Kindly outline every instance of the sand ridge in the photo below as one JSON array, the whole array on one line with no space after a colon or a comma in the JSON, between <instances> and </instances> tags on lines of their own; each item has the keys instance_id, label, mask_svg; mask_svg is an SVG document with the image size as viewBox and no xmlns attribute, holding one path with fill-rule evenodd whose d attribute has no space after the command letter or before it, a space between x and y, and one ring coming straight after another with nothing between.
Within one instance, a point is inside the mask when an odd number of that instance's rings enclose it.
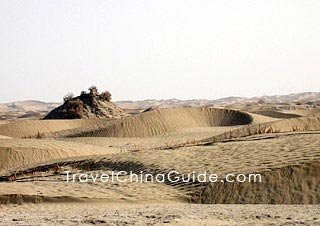
<instances>
[{"instance_id":1,"label":"sand ridge","mask_svg":"<svg viewBox=\"0 0 320 226\"><path fill-rule=\"evenodd\" d=\"M178 131L188 128L202 127L231 126L242 125L251 123L254 119L249 114L237 111L214 108L175 108L171 109L159 109L123 119L104 128L78 134L76 136L95 137L147 137L163 135L171 132Z\"/></svg>"}]
</instances>

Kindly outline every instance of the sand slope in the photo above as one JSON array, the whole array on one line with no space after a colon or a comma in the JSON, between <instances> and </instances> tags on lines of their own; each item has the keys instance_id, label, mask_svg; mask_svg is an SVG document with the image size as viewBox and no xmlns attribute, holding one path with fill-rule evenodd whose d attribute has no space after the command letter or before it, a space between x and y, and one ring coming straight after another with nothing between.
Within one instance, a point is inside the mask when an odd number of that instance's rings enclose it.
<instances>
[{"instance_id":1,"label":"sand slope","mask_svg":"<svg viewBox=\"0 0 320 226\"><path fill-rule=\"evenodd\" d=\"M0 125L0 135L8 136L10 137L21 138L36 137L38 133L44 134L49 133L60 131L73 129L85 126L90 125L97 122L97 119L87 119L83 120L28 120L9 123ZM107 121L103 119L99 121Z\"/></svg>"},{"instance_id":2,"label":"sand slope","mask_svg":"<svg viewBox=\"0 0 320 226\"><path fill-rule=\"evenodd\" d=\"M250 136L262 134L273 133L299 132L312 131L320 131L320 114L317 114L303 117L286 119L273 121L259 124L255 124L241 127L237 129L231 130L228 132L217 135L194 142L190 145L206 144L218 142L240 138ZM188 146L188 143L183 144Z\"/></svg>"},{"instance_id":3,"label":"sand slope","mask_svg":"<svg viewBox=\"0 0 320 226\"><path fill-rule=\"evenodd\" d=\"M264 172L258 172L262 174L263 181L260 183L231 183L221 184L223 183L210 184L199 194L197 202L200 203L213 204L222 203L229 204L227 203L256 204L320 204L320 191L319 187L320 179L320 162L312 162L310 163L303 163L300 165L290 165L283 167L274 169Z\"/></svg>"},{"instance_id":4,"label":"sand slope","mask_svg":"<svg viewBox=\"0 0 320 226\"><path fill-rule=\"evenodd\" d=\"M121 120L109 121L100 120L96 121L74 121L74 128L66 129L75 136L81 135L85 137L50 139L0 139L0 161L2 173L0 181L15 180L9 183L1 182L0 202L7 204L29 202L82 202L86 201L131 202L159 202L163 200L173 202L271 204L320 204L320 179L319 163L320 157L320 114L288 119L273 118L231 110L211 108L178 108L176 109L164 109L148 112ZM261 173L264 183L254 184L225 183L203 184L196 182L185 183L180 180L176 183L167 182L163 183L111 184L92 183L86 184L79 183L65 184L63 169L70 169L75 172L127 171L142 172L152 174L169 172L171 169L186 174L194 171L199 174L204 172L215 173L222 177L229 173L240 174ZM45 124L31 122L20 131L27 133L29 128L40 126L45 131ZM68 121L60 121L66 123L48 130L48 134L53 134L60 129L70 126ZM14 128L18 133L19 124L10 123L9 129ZM170 141L178 142L183 141L178 145L171 145ZM186 141L191 137L196 139L192 141ZM27 185L27 190L21 184Z\"/></svg>"},{"instance_id":5,"label":"sand slope","mask_svg":"<svg viewBox=\"0 0 320 226\"><path fill-rule=\"evenodd\" d=\"M283 204L320 204L320 198L319 186L320 178L319 164L320 156L320 134L316 133L314 134L290 134L272 138L246 141L225 143L216 144L212 146L198 146L174 149L175 150L163 150L159 152L149 151L142 152L138 155L128 154L124 155L122 154L102 160L102 162L113 162L118 164L119 168L126 169L127 161L131 162L130 169L141 170L147 170L149 173L157 171L166 172L170 169L178 170L178 172L187 174L194 170L199 173L206 171L217 174L222 177L229 173L239 174L262 173L262 183L252 184L236 184L238 183L224 184L218 183L205 185L203 190L195 184L191 183L178 183L169 185L190 193L194 193L194 201L204 203L244 203ZM104 165L100 163L100 167Z\"/></svg>"},{"instance_id":6,"label":"sand slope","mask_svg":"<svg viewBox=\"0 0 320 226\"><path fill-rule=\"evenodd\" d=\"M161 135L176 131L180 131L187 128L224 126L232 126L250 124L253 120L251 115L242 112L231 110L212 108L175 108L173 109L159 109L154 111L148 112L124 119L111 125L101 129L81 133L76 136L102 137L100 136L109 137L148 137Z\"/></svg>"},{"instance_id":7,"label":"sand slope","mask_svg":"<svg viewBox=\"0 0 320 226\"><path fill-rule=\"evenodd\" d=\"M155 111L147 112L121 120L116 120L104 122L102 121L97 121L96 123L74 129L52 133L51 136L56 138L71 137L112 137L125 138L162 137L173 136L182 138L183 141L185 136L186 137L199 139L212 136L214 134L224 131L229 131L242 126L247 123L256 124L280 120L278 119L251 113L250 114L229 109L205 108L176 108L174 109L159 109Z\"/></svg>"},{"instance_id":8,"label":"sand slope","mask_svg":"<svg viewBox=\"0 0 320 226\"><path fill-rule=\"evenodd\" d=\"M93 145L83 144L53 140L37 139L11 139L9 140L0 140L0 171L28 165L38 163L59 159L63 159L71 157L86 156L91 155L112 154L120 152L115 149Z\"/></svg>"},{"instance_id":9,"label":"sand slope","mask_svg":"<svg viewBox=\"0 0 320 226\"><path fill-rule=\"evenodd\" d=\"M286 118L294 118L301 117L301 115L290 113L286 113L279 111L264 110L262 111L258 111L254 112L254 113L270 117L277 118L281 118L279 119Z\"/></svg>"},{"instance_id":10,"label":"sand slope","mask_svg":"<svg viewBox=\"0 0 320 226\"><path fill-rule=\"evenodd\" d=\"M313 109L303 109L289 110L291 111L287 110L283 110L280 112L287 114L294 114L302 116L306 116L313 115L320 113L320 108L317 108Z\"/></svg>"},{"instance_id":11,"label":"sand slope","mask_svg":"<svg viewBox=\"0 0 320 226\"><path fill-rule=\"evenodd\" d=\"M163 200L176 199L201 203L244 203L283 204L320 204L319 184L320 173L319 169L320 151L320 133L304 134L294 133L290 134L275 135L266 139L261 135L260 139L252 140L245 140L236 142L220 143L212 145L177 148L172 150L148 150L137 152L120 153L101 157L91 157L81 160L59 161L41 168L30 168L26 170L15 172L17 182L1 185L6 195L22 194L35 194L40 188L43 197L55 197L59 194L63 198L68 194L72 197L80 199L86 190L89 199L101 198L116 201L118 196L116 190L126 195L126 199L134 201L158 200L158 196L152 196L152 191L162 193ZM213 184L185 183L181 181L175 183L168 182L164 184L150 183L118 184L102 183L83 184L79 183L66 185L63 181L53 184L50 180L57 181L57 177L64 178L63 174L51 175L52 179L46 177L48 181L44 181L39 178L41 182L33 183L37 178L32 179L32 175L40 175L44 172L49 173L57 165L61 166L61 172L65 169L71 169L75 172L84 172L117 171L121 170L153 174L169 172L169 170L175 170L181 173L187 174L192 172L201 173L205 172L218 174L221 179L228 173L240 174L261 173L263 182L258 184L239 184L235 183L227 184ZM28 187L35 192L22 193L19 182L21 180L29 183ZM60 188L68 186L67 190ZM171 193L167 188L173 189ZM56 193L57 189L62 192ZM0 180L5 180L5 176ZM104 193L102 189L107 189Z\"/></svg>"}]
</instances>

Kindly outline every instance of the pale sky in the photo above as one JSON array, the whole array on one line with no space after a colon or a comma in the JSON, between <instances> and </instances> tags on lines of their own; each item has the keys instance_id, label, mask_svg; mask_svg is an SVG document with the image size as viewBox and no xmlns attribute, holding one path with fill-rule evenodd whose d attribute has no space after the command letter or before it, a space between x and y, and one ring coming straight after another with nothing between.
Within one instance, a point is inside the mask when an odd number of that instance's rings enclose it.
<instances>
[{"instance_id":1,"label":"pale sky","mask_svg":"<svg viewBox=\"0 0 320 226\"><path fill-rule=\"evenodd\" d=\"M70 91L76 94L93 84L102 90L109 90L113 95L113 100L165 99L171 98L186 99L194 99L198 98L213 99L230 96L243 96L248 97L264 95L286 94L309 91L320 91L320 0L253 0L249 1L241 0L192 0L103 0L99 1L91 0L43 0L39 1L27 0L0 0L0 102L6 102L31 99L47 101L61 101L63 96Z\"/></svg>"}]
</instances>

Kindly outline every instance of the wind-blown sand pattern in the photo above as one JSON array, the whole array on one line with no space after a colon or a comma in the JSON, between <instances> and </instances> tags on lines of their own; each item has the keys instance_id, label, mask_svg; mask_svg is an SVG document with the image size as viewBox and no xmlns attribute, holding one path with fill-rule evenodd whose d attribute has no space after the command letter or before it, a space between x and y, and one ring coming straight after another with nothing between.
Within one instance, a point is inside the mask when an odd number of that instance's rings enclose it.
<instances>
[{"instance_id":1,"label":"wind-blown sand pattern","mask_svg":"<svg viewBox=\"0 0 320 226\"><path fill-rule=\"evenodd\" d=\"M191 183L167 183L170 188L176 189L181 199L204 203L242 203L283 204L314 204L320 202L319 184L320 174L318 161L320 160L320 132L310 134L285 134L266 139L262 137L256 140L240 141L233 143L222 143L211 146L188 147L158 152L150 150L139 153L134 152L114 154L109 157L97 157L71 161L67 160L61 160L39 168L33 167L20 172L16 171L16 183L4 184L3 189L9 186L8 191L13 191L15 186L19 187L19 181L33 181L32 177L28 176L30 173L49 172L46 181L40 182L42 187L47 183L47 191L51 194L58 194L49 190L57 188L51 186L50 178L60 178L65 176L53 174L57 165L63 169L71 168L81 170L97 171L102 170L132 170L138 173L142 170L146 173L166 172L173 169L185 174L194 171L201 173L205 171L222 175L229 173L250 173L259 172L264 174L264 182L256 185L246 184L237 185L233 184L214 184L202 185ZM61 194L62 198L75 186L81 186L81 184L58 183L57 186L70 186L70 189L65 189L66 194ZM135 192L135 200L140 201L151 200L151 196L141 196ZM149 185L148 183L138 184L128 184L138 186L141 192L147 192L142 188ZM83 198L83 189L77 189L82 192L73 198ZM133 191L127 189L127 196L131 197ZM96 184L91 184L91 190L95 190ZM11 174L6 177L2 177L2 181L8 179ZM83 188L88 188L88 184L83 184ZM255 195L260 191L265 195ZM31 194L27 190L24 195ZM115 195L110 200L117 199ZM310 140L317 141L310 144Z\"/></svg>"},{"instance_id":2,"label":"wind-blown sand pattern","mask_svg":"<svg viewBox=\"0 0 320 226\"><path fill-rule=\"evenodd\" d=\"M0 223L8 224L13 217L12 206L18 204L24 204L18 207L23 213L16 223L31 224L41 222L48 224L106 223L153 224L171 223L179 225L192 225L193 221L187 213L203 218L200 222L207 224L224 225L232 222L235 226L240 219L244 224L268 223L281 224L303 222L307 224L318 224L319 206L306 207L303 217L298 216L296 206L274 206L275 210L270 210L268 206L221 206L209 207L196 205L193 213L186 203L234 204L320 204L320 116L317 110L307 110L303 112L275 112L266 111L253 113L221 108L176 108L172 109L159 109L117 120L92 119L72 120L21 121L0 125L0 206L7 215L0 215ZM205 171L218 174L222 178L228 173L239 174L260 173L263 179L261 183L215 183L185 182L145 183L66 183L65 169L74 172L96 173L126 170L153 174L166 173L172 170L187 174L193 171L198 174ZM97 205L87 212L92 217L54 219L53 209L59 208L62 213L71 208L81 212L84 205ZM32 211L34 203L38 205L47 220L34 220L26 217ZM112 211L122 205L128 217L120 217ZM110 215L101 217L100 211L111 211ZM229 210L238 208L237 213L230 215ZM149 211L140 205L150 205ZM245 212L244 207L250 208Z\"/></svg>"}]
</instances>

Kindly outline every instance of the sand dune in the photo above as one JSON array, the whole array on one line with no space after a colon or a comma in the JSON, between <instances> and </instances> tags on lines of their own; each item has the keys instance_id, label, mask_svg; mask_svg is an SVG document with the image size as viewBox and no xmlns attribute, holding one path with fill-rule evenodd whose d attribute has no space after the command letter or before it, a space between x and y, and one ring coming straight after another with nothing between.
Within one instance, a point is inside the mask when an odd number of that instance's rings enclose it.
<instances>
[{"instance_id":1,"label":"sand dune","mask_svg":"<svg viewBox=\"0 0 320 226\"><path fill-rule=\"evenodd\" d=\"M107 140L84 138L58 140L44 139L15 139L9 142L4 142L0 143L2 164L1 170L57 159L70 157L105 154L110 152L109 147L113 147L113 152L130 151L145 149L160 148L164 146L169 147L173 144L189 142L192 140L200 140L238 127L248 123L269 121L268 117L244 113L231 110L208 108L182 108L178 109L163 109L142 114L121 120L117 120L113 121L101 119L69 120L54 120L38 121L34 120L11 123L0 126L0 133L3 139L10 135L15 138L24 137L36 137L40 134L47 135L71 131L71 134L78 130L85 131L89 128L98 128L92 132L79 135L84 136L106 136L128 137L131 139L116 140L113 137ZM149 140L133 139L129 137L138 137L155 136L159 136Z\"/></svg>"},{"instance_id":2,"label":"sand dune","mask_svg":"<svg viewBox=\"0 0 320 226\"><path fill-rule=\"evenodd\" d=\"M161 193L164 200L182 200L200 203L249 203L278 204L315 204L320 202L320 195L318 188L320 173L319 169L320 147L320 134L295 134L277 135L272 138L242 141L240 142L220 143L214 145L187 147L161 151L149 150L138 152L121 153L100 157L91 157L81 160L59 160L54 163L41 168L37 167L15 172L17 182L13 183L2 184L3 200L8 200L8 195L21 194L37 195L37 191L41 191L43 197L56 197L59 189L63 191L59 193L62 198L68 194L72 198L86 197L93 200L99 198L116 201L120 192L126 200L137 201L158 200L158 195L152 196L152 192ZM57 180L57 177L63 178L65 174L50 174L58 164L61 172L65 169L71 169L75 172L96 172L113 170L117 171L121 170L153 174L158 173L165 173L172 169L185 174L193 172L200 173L206 171L210 173L215 173L222 177L229 173L239 174L262 173L263 182L258 184L241 184L234 183L221 185L220 183L212 184L185 183L181 182L160 184L156 183L139 183L118 185L110 183L105 184L95 183L89 185L78 183L65 184L65 182ZM27 183L30 191L22 192L20 181ZM39 175L40 182L34 183L32 178ZM48 175L46 180L41 180L43 174ZM52 180L56 181L53 186ZM2 176L1 180L6 179Z\"/></svg>"},{"instance_id":3,"label":"sand dune","mask_svg":"<svg viewBox=\"0 0 320 226\"><path fill-rule=\"evenodd\" d=\"M212 108L176 108L172 109L160 109L153 111L126 118L104 128L78 134L76 136L99 137L146 137L157 136L183 130L187 128L207 127L243 125L251 123L253 120L252 116L247 113L231 110Z\"/></svg>"},{"instance_id":4,"label":"sand dune","mask_svg":"<svg viewBox=\"0 0 320 226\"><path fill-rule=\"evenodd\" d=\"M209 203L249 203L278 204L315 204L320 202L320 195L318 185L320 181L319 161L320 157L320 134L317 133L313 134L292 134L266 139L261 138L257 140L216 144L212 146L205 146L189 147L157 152L151 150L143 152L138 155L128 154L121 154L104 159L102 162L112 162L118 164L119 168L126 169L126 165L132 170L139 171L143 169L149 173L157 171L166 172L170 169L174 169L181 173L189 173L193 170L199 173L206 171L224 176L228 173L240 174L261 173L264 182L255 184L240 184L234 183L221 185L221 183L205 185L202 189L197 184L189 183L190 184L178 183L169 185L186 192L193 193L194 202ZM127 160L132 165L126 164Z\"/></svg>"},{"instance_id":5,"label":"sand dune","mask_svg":"<svg viewBox=\"0 0 320 226\"><path fill-rule=\"evenodd\" d=\"M124 151L130 151L146 149L152 149L175 148L183 146L193 146L206 144L260 134L306 131L315 131L320 130L320 115L281 120L270 119L269 117L229 110L209 108L181 108L177 109L162 109L142 114L119 121L115 121L111 123L107 120L81 120L27 121L7 124L0 126L0 132L16 137L24 135L38 134L38 131L50 133L60 130L69 130L73 131L74 127L83 128L92 127L96 125L102 125L106 127L80 134L80 136L87 136L87 138L77 138L60 140L46 139L27 139L23 140L10 139L10 137L1 135L2 142L0 142L1 153L2 169L7 169L55 159L78 156L97 155L108 153L114 153ZM104 136L119 137L105 140L100 138L90 138L90 136L100 137ZM146 137L156 136L152 138L145 139ZM128 137L127 140L120 137ZM133 139L129 137L138 137Z\"/></svg>"},{"instance_id":6,"label":"sand dune","mask_svg":"<svg viewBox=\"0 0 320 226\"><path fill-rule=\"evenodd\" d=\"M275 204L320 204L319 184L320 180L319 162L320 158L320 114L314 111L296 113L280 111L284 115L262 115L218 108L176 108L174 109L159 109L119 120L94 120L24 121L0 126L0 179L1 183L0 204L42 203L69 204L92 203L166 203L186 203ZM229 173L240 174L261 173L263 183L215 183L183 182L180 177L179 182L149 183L81 183L66 183L64 170L75 172L97 173L123 170L146 174L168 173L172 169L184 174L193 172L197 174L205 172L218 174L220 179ZM18 139L17 137L37 136L40 131L47 136L41 139ZM294 118L286 118L290 114L295 114ZM298 118L302 113L307 115Z\"/></svg>"},{"instance_id":7,"label":"sand dune","mask_svg":"<svg viewBox=\"0 0 320 226\"><path fill-rule=\"evenodd\" d=\"M303 117L290 119L285 120L281 121L273 122L269 128L268 129L267 127L265 132L277 132L306 131L315 131L320 130L320 114L315 114L317 115Z\"/></svg>"},{"instance_id":8,"label":"sand dune","mask_svg":"<svg viewBox=\"0 0 320 226\"><path fill-rule=\"evenodd\" d=\"M286 111L287 110L282 110L282 113L289 114L294 114L302 116L306 116L313 115L320 113L320 108L316 108L314 109L301 109Z\"/></svg>"},{"instance_id":9,"label":"sand dune","mask_svg":"<svg viewBox=\"0 0 320 226\"><path fill-rule=\"evenodd\" d=\"M28 120L9 123L0 125L0 135L18 138L23 138L36 137L39 133L42 134L51 133L59 131L68 130L90 125L96 122L97 119L88 119L82 120ZM107 121L103 119L100 119L100 121Z\"/></svg>"},{"instance_id":10,"label":"sand dune","mask_svg":"<svg viewBox=\"0 0 320 226\"><path fill-rule=\"evenodd\" d=\"M168 148L173 147L178 144L191 143L224 133L242 127L240 126L227 126L223 127L208 127L186 128L180 131L175 131L170 133L157 136L149 137L110 137L63 137L62 133L58 133L61 137L56 139L65 141L80 142L80 143L91 144L110 147L110 146L124 150L130 151L135 150L160 149L166 147ZM68 131L68 135L74 136L74 131Z\"/></svg>"},{"instance_id":11,"label":"sand dune","mask_svg":"<svg viewBox=\"0 0 320 226\"><path fill-rule=\"evenodd\" d=\"M224 184L221 183L211 184L199 194L197 202L200 203L212 204L223 203L260 204L316 204L320 203L320 193L318 188L320 181L320 162L312 162L310 163L304 163L300 165L290 165L274 169L270 169L266 172L260 172L263 179L262 183L257 183L253 184L248 182L231 184L228 183Z\"/></svg>"},{"instance_id":12,"label":"sand dune","mask_svg":"<svg viewBox=\"0 0 320 226\"><path fill-rule=\"evenodd\" d=\"M257 124L249 125L223 133L195 142L194 141L192 145L206 144L218 142L240 138L250 136L262 134L275 133L299 132L312 131L320 131L320 114L314 114L316 115L302 117L279 120ZM188 145L186 142L185 144L179 146Z\"/></svg>"},{"instance_id":13,"label":"sand dune","mask_svg":"<svg viewBox=\"0 0 320 226\"><path fill-rule=\"evenodd\" d=\"M281 118L279 119L286 118L294 118L301 117L301 115L289 113L286 113L278 111L265 110L263 111L258 111L254 112L254 113L270 117L277 118Z\"/></svg>"},{"instance_id":14,"label":"sand dune","mask_svg":"<svg viewBox=\"0 0 320 226\"><path fill-rule=\"evenodd\" d=\"M1 133L15 137L36 137L39 133L52 134L59 132L69 131L73 132L78 130L82 131L91 128L99 128L93 131L81 134L79 136L88 136L88 138L66 139L62 140L38 139L15 140L1 143L2 170L56 159L79 156L95 155L104 154L110 152L109 147L113 147L112 153L116 152L137 150L167 147L173 147L177 144L182 144L210 138L210 136L220 134L230 130L234 130L244 124L249 124L260 123L274 119L267 117L253 114L249 114L231 110L208 108L182 108L178 109L162 109L142 114L119 121L113 121L97 119L87 120L79 120L25 121L7 124L0 126ZM115 136L121 138L110 138L106 140L100 139L90 139L90 136ZM143 138L157 135L159 136L148 140L134 139L129 137L138 137ZM124 139L120 137L127 137L131 139ZM6 135L1 138L9 138Z\"/></svg>"},{"instance_id":15,"label":"sand dune","mask_svg":"<svg viewBox=\"0 0 320 226\"><path fill-rule=\"evenodd\" d=\"M74 129L52 133L50 136L57 138L70 137L116 137L123 138L162 137L170 136L171 137L180 137L184 141L186 136L189 139L202 139L224 131L229 131L242 126L241 120L247 120L246 123L257 124L274 121L277 121L278 119L255 114L236 111L228 109L206 108L177 108L173 109L161 109L154 111L144 113L121 120L105 121L97 121L96 123ZM227 120L236 120L228 124Z\"/></svg>"},{"instance_id":16,"label":"sand dune","mask_svg":"<svg viewBox=\"0 0 320 226\"><path fill-rule=\"evenodd\" d=\"M32 164L39 163L59 159L63 159L71 157L87 156L91 155L112 154L119 152L118 150L95 145L83 144L53 140L37 139L8 139L4 140L0 140L0 171L25 166Z\"/></svg>"}]
</instances>

